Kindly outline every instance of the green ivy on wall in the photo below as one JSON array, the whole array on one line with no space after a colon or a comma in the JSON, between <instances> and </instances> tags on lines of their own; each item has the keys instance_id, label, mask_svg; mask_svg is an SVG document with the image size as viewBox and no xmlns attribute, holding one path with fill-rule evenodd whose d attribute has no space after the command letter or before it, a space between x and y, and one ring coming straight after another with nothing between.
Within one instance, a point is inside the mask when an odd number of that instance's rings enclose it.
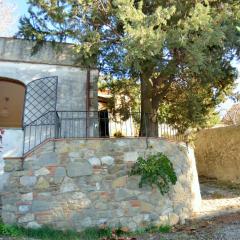
<instances>
[{"instance_id":1,"label":"green ivy on wall","mask_svg":"<svg viewBox=\"0 0 240 240\"><path fill-rule=\"evenodd\" d=\"M133 166L131 170L130 175L140 175L141 179L139 183L139 186L141 189L144 184L149 185L152 187L155 185L158 187L162 195L163 195L169 192L170 186L170 184L175 185L177 181L177 177L172 164L168 157L162 153L156 153L158 154L148 156L146 160L145 158L139 157L137 161Z\"/></svg>"}]
</instances>

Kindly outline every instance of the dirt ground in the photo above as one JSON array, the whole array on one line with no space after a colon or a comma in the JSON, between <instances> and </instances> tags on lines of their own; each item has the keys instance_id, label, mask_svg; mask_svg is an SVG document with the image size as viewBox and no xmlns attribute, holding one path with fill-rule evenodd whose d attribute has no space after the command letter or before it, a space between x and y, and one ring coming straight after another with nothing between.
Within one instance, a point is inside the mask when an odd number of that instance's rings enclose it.
<instances>
[{"instance_id":1,"label":"dirt ground","mask_svg":"<svg viewBox=\"0 0 240 240\"><path fill-rule=\"evenodd\" d=\"M201 211L197 213L184 225L180 226L176 226L171 233L165 234L147 234L136 239L139 240L240 240L240 186L228 183L218 182L219 181L203 178L201 178L200 181L202 200L202 204Z\"/></svg>"},{"instance_id":2,"label":"dirt ground","mask_svg":"<svg viewBox=\"0 0 240 240\"><path fill-rule=\"evenodd\" d=\"M137 238L137 240L240 240L240 211L237 213L227 214L227 215L215 217L210 220L198 220L190 221L183 226L176 226L171 233L165 234L147 234L143 236Z\"/></svg>"}]
</instances>

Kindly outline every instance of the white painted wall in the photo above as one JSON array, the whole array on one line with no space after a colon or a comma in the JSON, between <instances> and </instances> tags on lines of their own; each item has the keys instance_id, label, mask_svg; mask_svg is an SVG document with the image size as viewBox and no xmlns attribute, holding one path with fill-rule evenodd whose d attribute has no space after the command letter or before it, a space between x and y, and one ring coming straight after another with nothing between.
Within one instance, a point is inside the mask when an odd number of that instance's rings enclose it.
<instances>
[{"instance_id":1,"label":"white painted wall","mask_svg":"<svg viewBox=\"0 0 240 240\"><path fill-rule=\"evenodd\" d=\"M57 108L63 110L86 110L86 100L85 102L86 94L86 82L87 70L75 67L67 66L50 65L44 64L22 63L12 62L0 61L0 76L5 77L12 78L21 81L26 84L36 79L53 76L58 76L58 99Z\"/></svg>"},{"instance_id":2,"label":"white painted wall","mask_svg":"<svg viewBox=\"0 0 240 240\"><path fill-rule=\"evenodd\" d=\"M0 159L0 176L3 172L3 169L4 165L3 158L6 157L18 157L22 156L23 138L23 131L19 129L6 129L4 133L1 146Z\"/></svg>"},{"instance_id":3,"label":"white painted wall","mask_svg":"<svg viewBox=\"0 0 240 240\"><path fill-rule=\"evenodd\" d=\"M43 64L23 63L14 62L0 61L0 77L6 77L18 80L26 84L36 79L53 76L58 76L58 84L57 95L58 93L57 108L59 110L79 110L86 111L86 90L87 74L87 70L76 67ZM4 149L2 155L8 154L10 156L15 157L20 152L15 150L19 148L22 149L22 138L20 142L19 140L21 129L20 131L12 130L6 130L4 137ZM0 156L0 172L2 168L2 161Z\"/></svg>"}]
</instances>

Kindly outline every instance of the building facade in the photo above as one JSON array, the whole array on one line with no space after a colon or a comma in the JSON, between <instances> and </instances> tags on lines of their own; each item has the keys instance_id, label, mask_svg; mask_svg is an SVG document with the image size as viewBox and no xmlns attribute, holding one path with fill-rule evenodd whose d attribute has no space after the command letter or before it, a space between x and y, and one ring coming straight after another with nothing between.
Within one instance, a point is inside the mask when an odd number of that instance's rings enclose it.
<instances>
[{"instance_id":1,"label":"building facade","mask_svg":"<svg viewBox=\"0 0 240 240\"><path fill-rule=\"evenodd\" d=\"M56 134L55 117L62 118L57 120L62 123L61 129L56 133L71 137L77 136L84 137L85 135L94 136L98 134L97 130L97 118L93 116L89 116L86 112L94 112L98 110L97 101L97 85L98 73L97 69L89 69L83 68L77 65L72 52L74 46L67 44L62 44L60 50L55 50L50 43L45 43L36 54L32 54L33 52L34 42L24 40L7 38L0 38L0 127L10 129L4 135L14 139L18 138L17 142L13 142L12 147L7 144L8 140L3 138L3 143L8 150L15 149L10 155L21 155L23 151L27 152L47 138L52 138ZM18 140L20 135L22 135L22 140Z\"/></svg>"}]
</instances>

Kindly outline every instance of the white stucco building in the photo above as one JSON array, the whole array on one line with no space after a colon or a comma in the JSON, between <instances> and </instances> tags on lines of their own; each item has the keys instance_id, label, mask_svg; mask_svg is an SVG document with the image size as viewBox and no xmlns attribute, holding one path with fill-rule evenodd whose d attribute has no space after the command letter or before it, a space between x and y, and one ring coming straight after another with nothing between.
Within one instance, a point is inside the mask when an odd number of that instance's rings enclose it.
<instances>
[{"instance_id":1,"label":"white stucco building","mask_svg":"<svg viewBox=\"0 0 240 240\"><path fill-rule=\"evenodd\" d=\"M85 113L91 111L97 111L97 85L98 71L95 69L88 69L80 67L77 65L72 53L73 45L64 44L61 51L57 51L52 48L51 43L45 43L41 49L36 54L32 55L32 50L35 43L30 41L10 38L0 38L0 128L4 128L5 132L2 141L2 151L0 154L0 172L1 170L3 156L12 157L22 157L23 151L27 152L48 138L53 138L56 133L56 127L53 122L56 111L62 125L59 134L70 137L87 135L93 136L97 133L96 118Z\"/></svg>"}]
</instances>

